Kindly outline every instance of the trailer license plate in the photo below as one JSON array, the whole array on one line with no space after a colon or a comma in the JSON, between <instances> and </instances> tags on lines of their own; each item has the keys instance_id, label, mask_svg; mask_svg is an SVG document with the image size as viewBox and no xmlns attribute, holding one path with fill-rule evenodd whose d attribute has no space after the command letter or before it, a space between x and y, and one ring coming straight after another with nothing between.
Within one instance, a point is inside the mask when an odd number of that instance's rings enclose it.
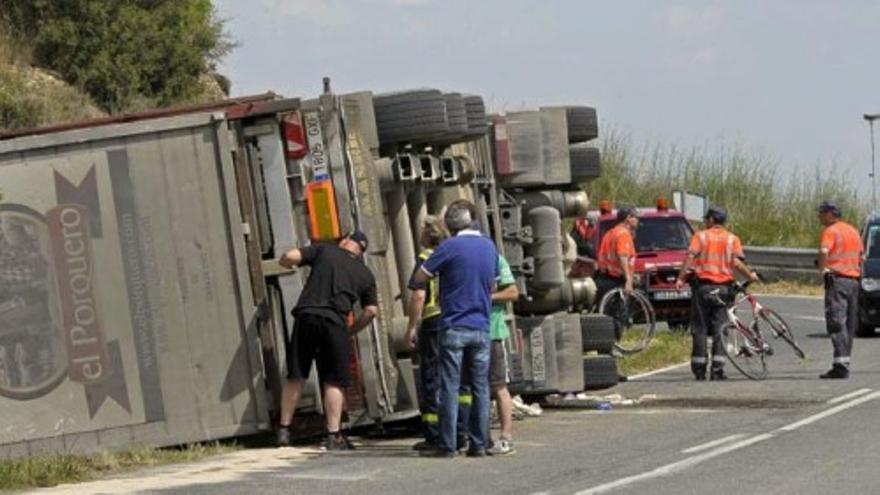
<instances>
[{"instance_id":1,"label":"trailer license plate","mask_svg":"<svg viewBox=\"0 0 880 495\"><path fill-rule=\"evenodd\" d=\"M656 300L674 300L691 299L691 293L690 289L683 289L681 290L666 290L653 292L652 298Z\"/></svg>"}]
</instances>

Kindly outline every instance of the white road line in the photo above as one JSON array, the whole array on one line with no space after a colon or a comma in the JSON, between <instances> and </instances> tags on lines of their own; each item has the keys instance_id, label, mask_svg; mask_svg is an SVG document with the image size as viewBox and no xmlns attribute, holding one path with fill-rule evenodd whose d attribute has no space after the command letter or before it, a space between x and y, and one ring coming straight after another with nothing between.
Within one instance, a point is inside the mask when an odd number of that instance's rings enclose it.
<instances>
[{"instance_id":1,"label":"white road line","mask_svg":"<svg viewBox=\"0 0 880 495\"><path fill-rule=\"evenodd\" d=\"M746 436L746 434L736 434L715 440L680 451L684 454L691 454L710 449L711 448L740 439Z\"/></svg>"},{"instance_id":2,"label":"white road line","mask_svg":"<svg viewBox=\"0 0 880 495\"><path fill-rule=\"evenodd\" d=\"M827 404L831 405L848 400L855 397L871 392L872 389L868 388L863 388L844 395L833 398L827 401Z\"/></svg>"},{"instance_id":3,"label":"white road line","mask_svg":"<svg viewBox=\"0 0 880 495\"><path fill-rule=\"evenodd\" d=\"M689 364L688 362L681 363L644 373L630 376L628 377L628 381L632 381L658 374L680 368Z\"/></svg>"},{"instance_id":4,"label":"white road line","mask_svg":"<svg viewBox=\"0 0 880 495\"><path fill-rule=\"evenodd\" d=\"M583 491L577 493L576 495L592 495L604 493L638 482L654 478L670 475L729 452L743 448L768 439L774 436L770 434L763 434L698 455L690 457L680 461L657 468L651 471L630 477L624 478Z\"/></svg>"},{"instance_id":5,"label":"white road line","mask_svg":"<svg viewBox=\"0 0 880 495\"><path fill-rule=\"evenodd\" d=\"M651 471L620 479L579 492L575 495L592 495L606 493L628 485L655 478L672 475L719 456L747 447L808 425L825 418L874 399L880 398L880 392L875 392L830 408L824 411L790 424L768 433L758 435L730 444L659 467Z\"/></svg>"},{"instance_id":6,"label":"white road line","mask_svg":"<svg viewBox=\"0 0 880 495\"><path fill-rule=\"evenodd\" d=\"M813 423L824 418L838 413L861 404L875 399L880 398L880 392L874 392L870 394L836 406L822 412L799 421L785 426L779 429L779 431L789 432Z\"/></svg>"},{"instance_id":7,"label":"white road line","mask_svg":"<svg viewBox=\"0 0 880 495\"><path fill-rule=\"evenodd\" d=\"M299 480L332 481L343 481L347 482L358 481L369 481L374 479L384 471L382 470L374 470L374 471L359 473L334 473L336 472L297 473L283 474L278 476L286 479Z\"/></svg>"}]
</instances>

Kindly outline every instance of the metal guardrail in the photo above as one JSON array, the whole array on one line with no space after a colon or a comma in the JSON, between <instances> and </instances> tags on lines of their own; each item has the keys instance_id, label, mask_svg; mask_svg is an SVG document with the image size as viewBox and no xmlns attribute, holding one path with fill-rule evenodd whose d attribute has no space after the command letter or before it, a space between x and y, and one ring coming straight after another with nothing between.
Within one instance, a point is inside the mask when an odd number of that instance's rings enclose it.
<instances>
[{"instance_id":1,"label":"metal guardrail","mask_svg":"<svg viewBox=\"0 0 880 495\"><path fill-rule=\"evenodd\" d=\"M818 249L753 246L745 246L744 251L747 263L753 268L757 270L766 278L770 280L784 280L819 281L815 265Z\"/></svg>"}]
</instances>

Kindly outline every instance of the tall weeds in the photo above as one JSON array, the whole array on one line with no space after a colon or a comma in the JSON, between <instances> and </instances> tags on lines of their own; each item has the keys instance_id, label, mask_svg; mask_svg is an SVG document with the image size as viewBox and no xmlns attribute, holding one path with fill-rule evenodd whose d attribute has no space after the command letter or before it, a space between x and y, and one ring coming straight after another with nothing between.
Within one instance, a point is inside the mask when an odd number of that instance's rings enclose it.
<instances>
[{"instance_id":1,"label":"tall weeds","mask_svg":"<svg viewBox=\"0 0 880 495\"><path fill-rule=\"evenodd\" d=\"M602 141L602 176L584 187L595 201L608 198L617 204L651 205L657 197L671 198L672 190L682 190L707 196L710 202L727 208L729 215L728 226L741 237L745 244L774 246L813 247L817 244L820 228L816 216L816 207L824 199L836 200L843 210L846 219L857 226L865 219L868 209L849 177L837 168L803 167L791 173L782 172L779 161L771 155L738 143L719 143L688 148L652 143L636 143L628 134L612 131Z\"/></svg>"}]
</instances>

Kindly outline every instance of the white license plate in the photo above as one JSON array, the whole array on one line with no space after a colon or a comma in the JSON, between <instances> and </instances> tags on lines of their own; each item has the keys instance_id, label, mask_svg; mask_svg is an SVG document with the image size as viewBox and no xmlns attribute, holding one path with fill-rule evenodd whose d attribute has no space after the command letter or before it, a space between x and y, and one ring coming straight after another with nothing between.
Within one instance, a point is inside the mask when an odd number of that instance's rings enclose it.
<instances>
[{"instance_id":1,"label":"white license plate","mask_svg":"<svg viewBox=\"0 0 880 495\"><path fill-rule=\"evenodd\" d=\"M313 176L314 181L325 180L328 176L328 160L327 151L324 144L320 116L318 112L305 112L303 115L306 131Z\"/></svg>"},{"instance_id":2,"label":"white license plate","mask_svg":"<svg viewBox=\"0 0 880 495\"><path fill-rule=\"evenodd\" d=\"M657 291L652 293L652 298L655 300L682 300L691 298L691 291L688 289L684 289L680 290L669 290Z\"/></svg>"}]
</instances>

